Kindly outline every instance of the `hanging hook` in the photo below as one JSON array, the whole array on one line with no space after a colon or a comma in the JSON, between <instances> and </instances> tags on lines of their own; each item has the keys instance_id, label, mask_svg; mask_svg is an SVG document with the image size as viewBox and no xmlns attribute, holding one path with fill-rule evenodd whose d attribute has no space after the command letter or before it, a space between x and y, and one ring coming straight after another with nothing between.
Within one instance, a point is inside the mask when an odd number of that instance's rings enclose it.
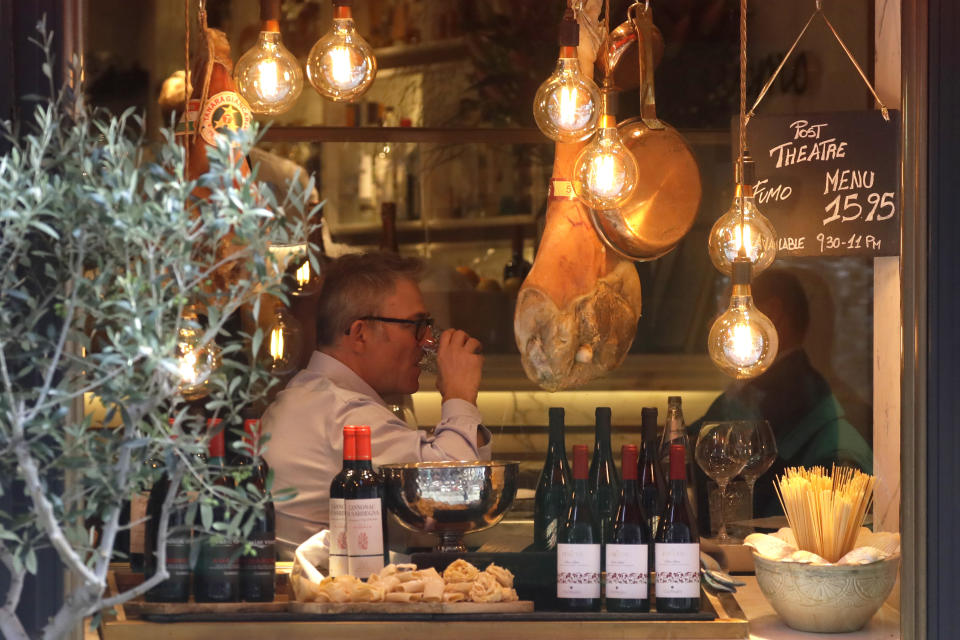
<instances>
[{"instance_id":1,"label":"hanging hook","mask_svg":"<svg viewBox=\"0 0 960 640\"><path fill-rule=\"evenodd\" d=\"M816 0L815 3L816 11L822 11L822 0Z\"/></svg>"}]
</instances>

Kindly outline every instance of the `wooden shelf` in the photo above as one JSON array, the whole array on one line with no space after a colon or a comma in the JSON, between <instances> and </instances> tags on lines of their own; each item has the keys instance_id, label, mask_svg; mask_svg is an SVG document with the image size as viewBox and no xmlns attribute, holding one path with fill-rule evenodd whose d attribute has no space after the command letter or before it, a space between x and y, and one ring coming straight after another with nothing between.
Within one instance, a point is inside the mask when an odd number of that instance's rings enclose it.
<instances>
[{"instance_id":1,"label":"wooden shelf","mask_svg":"<svg viewBox=\"0 0 960 640\"><path fill-rule=\"evenodd\" d=\"M535 220L531 214L526 215L507 215L483 218L462 218L401 221L397 222L397 235L399 244L412 244L422 242L452 242L463 241L467 233L471 241L511 239L517 226L523 226L525 238L535 237ZM363 245L374 245L379 242L382 230L380 222L340 224L330 226L331 236L334 241Z\"/></svg>"},{"instance_id":2,"label":"wooden shelf","mask_svg":"<svg viewBox=\"0 0 960 640\"><path fill-rule=\"evenodd\" d=\"M413 44L404 44L378 48L373 51L377 61L378 69L388 69L447 62L465 57L468 52L467 41L461 37Z\"/></svg>"},{"instance_id":3,"label":"wooden shelf","mask_svg":"<svg viewBox=\"0 0 960 640\"><path fill-rule=\"evenodd\" d=\"M410 143L467 144L553 144L537 128L442 128L420 127L339 127L317 126L274 126L267 130L262 138L266 142L385 142Z\"/></svg>"}]
</instances>

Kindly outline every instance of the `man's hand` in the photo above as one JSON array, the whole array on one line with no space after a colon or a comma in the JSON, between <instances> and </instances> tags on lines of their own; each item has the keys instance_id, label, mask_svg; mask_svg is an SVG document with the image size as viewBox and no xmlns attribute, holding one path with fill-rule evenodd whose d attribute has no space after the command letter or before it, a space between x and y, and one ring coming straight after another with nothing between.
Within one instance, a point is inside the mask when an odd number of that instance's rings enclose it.
<instances>
[{"instance_id":1,"label":"man's hand","mask_svg":"<svg viewBox=\"0 0 960 640\"><path fill-rule=\"evenodd\" d=\"M460 330L448 329L441 334L438 344L437 359L438 373L436 385L444 401L456 398L465 400L475 405L482 373L483 362L482 345L479 341Z\"/></svg>"}]
</instances>

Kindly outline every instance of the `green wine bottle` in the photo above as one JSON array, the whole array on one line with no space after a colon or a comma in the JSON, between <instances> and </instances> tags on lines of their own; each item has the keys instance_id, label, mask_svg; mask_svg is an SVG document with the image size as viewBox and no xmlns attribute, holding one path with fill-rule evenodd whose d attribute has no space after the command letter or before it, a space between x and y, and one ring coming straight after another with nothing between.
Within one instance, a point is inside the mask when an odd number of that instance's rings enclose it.
<instances>
[{"instance_id":1,"label":"green wine bottle","mask_svg":"<svg viewBox=\"0 0 960 640\"><path fill-rule=\"evenodd\" d=\"M568 512L571 500L572 480L565 451L564 418L564 408L552 407L549 410L549 439L546 459L536 489L534 508L534 544L536 549L542 551L553 551L556 547L559 533Z\"/></svg>"},{"instance_id":2,"label":"green wine bottle","mask_svg":"<svg viewBox=\"0 0 960 640\"><path fill-rule=\"evenodd\" d=\"M596 508L600 526L600 539L602 543L609 542L612 531L612 523L616 511L620 490L620 481L613 457L611 446L611 409L607 407L597 407L595 413L596 418L595 445L589 472L589 489Z\"/></svg>"}]
</instances>

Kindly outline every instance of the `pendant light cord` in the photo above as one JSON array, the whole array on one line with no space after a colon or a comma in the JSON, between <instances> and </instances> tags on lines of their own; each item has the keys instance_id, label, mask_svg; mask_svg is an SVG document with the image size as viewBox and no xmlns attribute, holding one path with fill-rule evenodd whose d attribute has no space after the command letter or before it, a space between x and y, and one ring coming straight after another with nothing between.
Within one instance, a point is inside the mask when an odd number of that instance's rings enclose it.
<instances>
[{"instance_id":1,"label":"pendant light cord","mask_svg":"<svg viewBox=\"0 0 960 640\"><path fill-rule=\"evenodd\" d=\"M184 75L185 79L184 88L184 103L182 115L184 126L184 167L185 177L189 175L190 124L188 115L191 87L190 46L190 8L191 0L185 0L185 19L184 23L185 29L185 47L184 51L185 61Z\"/></svg>"},{"instance_id":2,"label":"pendant light cord","mask_svg":"<svg viewBox=\"0 0 960 640\"><path fill-rule=\"evenodd\" d=\"M740 18L739 22L740 38L739 73L739 121L738 154L737 160L738 166L738 194L740 217L740 246L738 256L746 257L745 235L744 186L744 154L746 146L745 116L746 108L746 77L747 55L747 0L740 0Z\"/></svg>"}]
</instances>

